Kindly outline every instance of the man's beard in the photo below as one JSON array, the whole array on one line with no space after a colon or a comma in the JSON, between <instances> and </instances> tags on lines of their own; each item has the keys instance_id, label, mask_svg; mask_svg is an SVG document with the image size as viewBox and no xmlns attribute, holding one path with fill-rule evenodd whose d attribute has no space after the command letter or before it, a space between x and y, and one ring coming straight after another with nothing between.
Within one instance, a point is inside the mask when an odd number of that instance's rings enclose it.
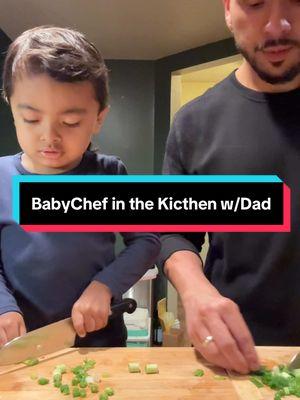
<instances>
[{"instance_id":1,"label":"man's beard","mask_svg":"<svg viewBox=\"0 0 300 400\"><path fill-rule=\"evenodd\" d=\"M282 84L293 81L300 73L300 61L285 71L280 75L274 75L260 68L254 57L252 57L246 49L236 42L236 46L239 51L242 55L248 62L252 68L262 80L270 84L276 85L277 84ZM278 45L292 45L300 48L300 44L296 41L289 39L280 39L278 40L270 40L266 42L263 46L257 46L255 49L255 53L269 47L272 47ZM277 63L273 63L274 67L275 66L281 67L282 61Z\"/></svg>"}]
</instances>

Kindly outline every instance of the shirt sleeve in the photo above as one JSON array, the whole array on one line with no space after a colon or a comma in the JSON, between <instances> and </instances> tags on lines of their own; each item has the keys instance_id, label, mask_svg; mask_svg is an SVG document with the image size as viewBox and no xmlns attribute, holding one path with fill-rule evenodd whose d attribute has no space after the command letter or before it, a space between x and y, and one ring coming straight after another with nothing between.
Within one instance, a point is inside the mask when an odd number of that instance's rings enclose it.
<instances>
[{"instance_id":1,"label":"shirt sleeve","mask_svg":"<svg viewBox=\"0 0 300 400\"><path fill-rule=\"evenodd\" d=\"M116 257L114 261L101 271L95 275L94 280L98 281L109 287L114 298L120 299L124 293L138 281L146 272L150 268L156 263L161 246L159 236L159 234L153 233L125 232L127 233L121 233L126 248ZM126 167L120 159L114 157L114 165L110 166L110 173L121 175L126 175L127 173Z\"/></svg>"},{"instance_id":2,"label":"shirt sleeve","mask_svg":"<svg viewBox=\"0 0 300 400\"><path fill-rule=\"evenodd\" d=\"M175 233L161 234L161 250L157 264L163 270L165 261L174 253L178 251L185 250L191 251L199 256L203 243L204 243L205 233L201 232L197 233L182 233L179 232ZM183 175L188 174L187 168L185 166L184 161L184 157L182 153L183 146L182 145L182 141L184 141L184 133L180 123L180 116L177 114L172 125L167 141L163 167L163 174L176 174Z\"/></svg>"},{"instance_id":3,"label":"shirt sleeve","mask_svg":"<svg viewBox=\"0 0 300 400\"><path fill-rule=\"evenodd\" d=\"M1 315L8 312L17 312L21 313L21 312L13 295L5 278L1 254L1 249L0 252L0 315ZM0 227L0 244L1 242L1 225Z\"/></svg>"},{"instance_id":4,"label":"shirt sleeve","mask_svg":"<svg viewBox=\"0 0 300 400\"><path fill-rule=\"evenodd\" d=\"M137 282L156 261L160 250L160 243L159 236L154 233L130 233L121 233L126 246L124 250L116 257L114 261L101 271L95 275L94 279L104 284L109 287L114 298L121 298L124 293Z\"/></svg>"}]
</instances>

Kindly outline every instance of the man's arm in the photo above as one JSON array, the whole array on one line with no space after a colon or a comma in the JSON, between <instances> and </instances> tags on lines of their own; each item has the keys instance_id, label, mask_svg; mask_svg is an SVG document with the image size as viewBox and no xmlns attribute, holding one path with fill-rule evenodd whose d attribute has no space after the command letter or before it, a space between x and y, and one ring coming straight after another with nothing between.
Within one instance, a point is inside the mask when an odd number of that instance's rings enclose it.
<instances>
[{"instance_id":1,"label":"man's arm","mask_svg":"<svg viewBox=\"0 0 300 400\"><path fill-rule=\"evenodd\" d=\"M203 272L203 265L198 253L204 241L204 233L190 233L188 234L174 234L162 235L162 248L159 260L164 269L165 273L177 290L181 298L185 312L188 334L194 346L208 361L222 367L244 373L260 368L251 334L236 304L231 300L221 295L215 287L208 281ZM185 174L189 173L182 151L185 145L184 141L186 136L182 130L183 128L179 122L180 118L176 116L167 141L163 171L167 174ZM212 336L214 340L205 346L204 341L207 336Z\"/></svg>"}]
</instances>

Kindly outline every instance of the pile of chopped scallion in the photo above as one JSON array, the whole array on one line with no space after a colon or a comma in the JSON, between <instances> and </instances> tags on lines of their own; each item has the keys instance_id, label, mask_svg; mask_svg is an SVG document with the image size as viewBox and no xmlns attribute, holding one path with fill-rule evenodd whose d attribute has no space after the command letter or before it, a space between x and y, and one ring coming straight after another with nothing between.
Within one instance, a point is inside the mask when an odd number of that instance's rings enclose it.
<instances>
[{"instance_id":1,"label":"pile of chopped scallion","mask_svg":"<svg viewBox=\"0 0 300 400\"><path fill-rule=\"evenodd\" d=\"M260 388L267 386L276 391L274 398L274 400L279 400L286 396L293 395L300 398L300 369L295 369L291 370L285 365L274 366L271 370L265 367L263 367L254 373L251 374L251 382Z\"/></svg>"},{"instance_id":2,"label":"pile of chopped scallion","mask_svg":"<svg viewBox=\"0 0 300 400\"><path fill-rule=\"evenodd\" d=\"M91 394L99 393L99 388L98 379L90 375L88 371L94 368L96 362L93 360L84 360L82 364L78 365L70 370L73 374L71 384L63 383L63 376L67 371L67 367L65 364L57 365L54 370L52 374L52 382L54 387L58 388L63 395L68 395L72 394L73 398L86 398L90 391ZM111 387L106 387L103 392L99 394L99 400L107 400L110 395L111 397L114 393L114 391ZM37 378L37 375L32 375L32 379L38 379L38 384L45 385L49 384L50 380L44 377ZM36 363L32 364L30 365L36 365Z\"/></svg>"}]
</instances>

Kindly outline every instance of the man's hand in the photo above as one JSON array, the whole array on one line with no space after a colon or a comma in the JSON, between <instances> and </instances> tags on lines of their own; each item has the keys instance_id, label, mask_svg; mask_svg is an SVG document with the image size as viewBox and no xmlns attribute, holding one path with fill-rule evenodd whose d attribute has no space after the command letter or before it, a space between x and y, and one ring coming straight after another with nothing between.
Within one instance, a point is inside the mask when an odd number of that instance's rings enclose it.
<instances>
[{"instance_id":1,"label":"man's hand","mask_svg":"<svg viewBox=\"0 0 300 400\"><path fill-rule=\"evenodd\" d=\"M187 330L192 343L205 359L218 366L245 374L252 370L256 370L260 367L253 340L250 332L241 314L237 305L231 300L222 296L216 288L208 281L203 272L201 259L197 255L190 251L182 251L174 252L165 264L165 272L179 293L185 310ZM205 346L204 341L207 336L212 336L213 340Z\"/></svg>"},{"instance_id":2,"label":"man's hand","mask_svg":"<svg viewBox=\"0 0 300 400\"><path fill-rule=\"evenodd\" d=\"M92 281L72 307L72 319L75 330L80 337L84 337L86 333L95 331L104 328L107 324L110 311L110 306L112 295L110 289L105 285L97 281Z\"/></svg>"},{"instance_id":3,"label":"man's hand","mask_svg":"<svg viewBox=\"0 0 300 400\"><path fill-rule=\"evenodd\" d=\"M187 329L190 339L195 347L205 359L214 364L224 368L236 371L240 373L247 374L251 370L256 370L260 367L258 358L254 347L254 343L250 332L241 314L237 305L231 300L222 296L218 292L206 294L200 292L187 294L182 300L185 309ZM212 336L214 340L207 344L203 343L207 336Z\"/></svg>"},{"instance_id":4,"label":"man's hand","mask_svg":"<svg viewBox=\"0 0 300 400\"><path fill-rule=\"evenodd\" d=\"M8 312L1 315L0 316L0 346L2 346L9 341L15 338L23 335L26 333L26 329L25 325L24 320L21 314L17 312Z\"/></svg>"}]
</instances>

